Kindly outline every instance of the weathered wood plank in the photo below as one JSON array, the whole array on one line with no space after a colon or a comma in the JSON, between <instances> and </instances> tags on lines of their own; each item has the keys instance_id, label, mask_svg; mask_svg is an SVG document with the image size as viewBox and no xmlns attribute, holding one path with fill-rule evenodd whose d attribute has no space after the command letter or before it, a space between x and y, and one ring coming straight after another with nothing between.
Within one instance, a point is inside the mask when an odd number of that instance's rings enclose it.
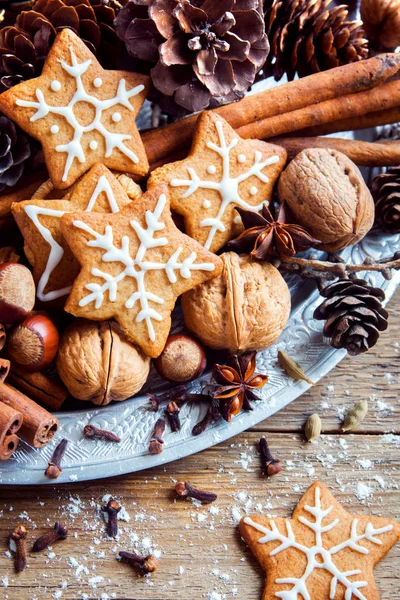
<instances>
[{"instance_id":1,"label":"weathered wood plank","mask_svg":"<svg viewBox=\"0 0 400 600\"><path fill-rule=\"evenodd\" d=\"M258 432L247 432L228 442L165 467L103 482L31 489L2 488L0 528L1 550L7 550L4 541L22 513L29 529L37 527L30 535L31 541L57 519L65 519L72 529L68 540L54 545L54 558L46 552L29 558L30 567L17 577L13 572L11 560L0 552L0 579L8 577L9 587L0 590L10 600L19 600L36 596L45 599L60 591L63 599L78 599L86 592L90 598L102 598L101 593L116 594L116 599L144 599L205 598L213 592L232 597L232 590L237 589L237 597L249 600L257 600L260 596L263 578L262 573L239 539L234 518L262 508L272 515L289 516L303 491L316 479L320 479L354 512L370 512L400 518L400 437L395 444L392 438L371 435L325 436L316 444L306 444L299 434L270 433L268 437L273 451L283 462L284 469L281 476L268 480L262 475L255 444L259 438ZM128 566L117 563L114 556L118 548L133 549L136 535L141 543L146 538L153 540L162 551L159 570L148 582L136 578ZM121 539L116 543L105 539L97 506L106 492L111 493L121 500L131 517L130 523L122 523ZM219 497L211 510L218 509L218 514L211 514L208 507L197 508L187 501L174 502L173 480L187 478L201 488L218 491ZM397 600L400 587L399 573L396 564L400 558L400 545L376 570L377 581L384 600ZM75 560L89 570L78 578L74 576L77 566L71 567ZM62 582L68 582L68 587L62 588ZM96 577L105 577L96 583Z\"/></svg>"}]
</instances>

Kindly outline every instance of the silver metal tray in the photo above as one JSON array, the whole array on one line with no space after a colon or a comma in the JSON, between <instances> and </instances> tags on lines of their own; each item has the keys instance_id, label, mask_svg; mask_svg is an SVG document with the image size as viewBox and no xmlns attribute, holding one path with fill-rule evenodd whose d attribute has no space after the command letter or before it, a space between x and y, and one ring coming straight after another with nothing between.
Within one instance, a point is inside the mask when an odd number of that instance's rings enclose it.
<instances>
[{"instance_id":1,"label":"silver metal tray","mask_svg":"<svg viewBox=\"0 0 400 600\"><path fill-rule=\"evenodd\" d=\"M13 458L0 465L0 483L16 485L23 484L50 484L55 482L44 477L44 471L58 441L63 437L69 441L58 483L97 479L141 470L172 461L197 452L223 441L257 424L285 406L303 393L309 386L306 382L294 381L286 376L277 363L277 349L285 349L291 356L299 361L311 379L317 381L328 373L347 353L342 350L334 350L322 337L322 323L313 319L314 308L322 300L311 282L304 283L298 278L291 277L288 281L292 296L292 311L288 324L278 342L258 355L258 368L269 375L269 381L259 394L263 401L254 403L254 411L240 414L230 424L221 420L197 438L191 435L192 426L205 414L206 406L200 407L194 403L184 406L181 412L182 428L178 433L166 433L163 453L155 456L148 453L148 442L157 414L148 411L148 397L141 395L127 401L102 407L94 407L82 402L82 410L58 413L62 427L55 439L45 448L37 450L22 442ZM344 256L354 262L361 262L366 255L379 259L391 255L400 248L400 235L380 236L370 235L355 247L346 250ZM90 422L99 427L115 431L122 439L120 444L109 443L85 439L82 434L83 426ZM385 281L379 273L369 273L366 277L369 282L384 289L388 301L400 282L400 272L396 272L390 281ZM150 378L152 391L161 390L163 385L153 370ZM191 384L192 391L199 391L209 378L209 374ZM182 318L178 309L174 319L174 331L182 328ZM150 390L148 384L143 393Z\"/></svg>"},{"instance_id":2,"label":"silver metal tray","mask_svg":"<svg viewBox=\"0 0 400 600\"><path fill-rule=\"evenodd\" d=\"M347 353L342 350L334 350L322 336L322 322L313 320L313 311L321 299L312 282L305 283L297 277L292 276L287 279L292 295L292 311L288 324L279 340L273 346L258 354L258 369L268 374L269 381L259 394L263 401L253 403L254 411L243 412L229 424L221 420L197 438L191 435L192 427L205 415L206 407L188 403L181 411L182 429L176 433L166 432L164 450L160 455L150 455L148 451L149 440L157 414L148 411L148 399L144 394L149 391L157 392L167 388L152 368L149 380L140 395L124 402L98 407L83 402L81 410L57 413L61 427L55 439L44 448L37 450L21 441L18 449L10 460L0 463L0 484L55 484L44 476L44 471L57 443L64 437L69 441L63 463L63 470L56 483L90 480L113 476L141 470L172 461L205 449L231 437L255 425L281 409L302 394L309 386L306 382L294 381L286 376L277 363L277 351L284 348L293 358L297 359L313 381L317 381L327 374ZM370 235L359 244L345 251L343 256L358 264L368 255L376 259L392 255L400 246L400 236L378 236ZM120 444L85 439L82 433L84 426L89 423L113 431L122 438ZM365 279L374 285L385 289L387 302L400 282L400 272L396 272L389 283L378 273L369 273ZM139 127L150 126L150 105L146 102L139 116ZM173 318L173 331L179 331L184 326L180 310L176 308ZM210 378L209 373L191 384L192 392L199 392ZM252 93L278 84L268 79L253 86ZM371 139L374 131L357 132L358 139ZM344 137L354 137L351 132Z\"/></svg>"}]
</instances>

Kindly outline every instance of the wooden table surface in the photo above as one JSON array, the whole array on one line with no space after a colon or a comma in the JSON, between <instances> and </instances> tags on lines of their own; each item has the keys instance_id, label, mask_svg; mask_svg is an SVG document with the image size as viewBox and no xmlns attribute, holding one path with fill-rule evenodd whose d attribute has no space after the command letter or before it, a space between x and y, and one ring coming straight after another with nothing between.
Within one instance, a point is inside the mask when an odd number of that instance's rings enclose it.
<instances>
[{"instance_id":1,"label":"wooden table surface","mask_svg":"<svg viewBox=\"0 0 400 600\"><path fill-rule=\"evenodd\" d=\"M254 558L239 538L236 521L245 514L263 511L271 515L289 516L305 489L317 479L327 485L349 510L400 519L400 293L389 304L391 327L369 353L355 358L347 358L319 384L284 410L252 429L204 452L153 470L106 480L61 486L0 488L0 599L18 600L75 599L151 599L220 600L234 598L253 600L261 598L264 577ZM29 555L29 567L21 574L16 575L7 547L8 534L17 523L23 523L28 527L30 543L57 520L64 520L70 528L69 538L54 545L52 550ZM400 544L374 569L382 600L398 600L400 596ZM135 550L146 554L155 549L161 554L158 571L150 578L138 578L128 565L116 561L115 556L120 549ZM113 494L126 509L125 521L120 521L120 535L117 541L106 539L99 510L105 494ZM198 507L187 501L176 501L173 489L175 480L188 479L198 487L217 492L219 497L213 505ZM268 480L262 474L255 444L262 435L266 435L274 454L283 462L283 473ZM362 398L369 399L369 412L361 427L352 434L340 435L340 418L345 410ZM323 420L323 435L316 444L305 444L301 431L306 417L317 410Z\"/></svg>"}]
</instances>

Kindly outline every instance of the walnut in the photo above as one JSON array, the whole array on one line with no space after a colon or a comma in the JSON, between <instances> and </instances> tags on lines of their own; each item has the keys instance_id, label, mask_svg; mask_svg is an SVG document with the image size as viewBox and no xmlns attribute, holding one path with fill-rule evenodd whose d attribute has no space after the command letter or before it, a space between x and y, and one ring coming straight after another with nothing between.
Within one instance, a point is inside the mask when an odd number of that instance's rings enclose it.
<instances>
[{"instance_id":1,"label":"walnut","mask_svg":"<svg viewBox=\"0 0 400 600\"><path fill-rule=\"evenodd\" d=\"M378 45L381 49L393 50L400 45L400 0L362 0L360 9L365 31L369 40Z\"/></svg>"},{"instance_id":2,"label":"walnut","mask_svg":"<svg viewBox=\"0 0 400 600\"><path fill-rule=\"evenodd\" d=\"M320 249L333 252L354 244L364 237L372 227L374 219L374 202L358 168L343 153L330 149L313 148L302 151L291 161L281 176L278 187L279 200L286 202L290 209L294 221L308 230L311 235L321 241Z\"/></svg>"},{"instance_id":3,"label":"walnut","mask_svg":"<svg viewBox=\"0 0 400 600\"><path fill-rule=\"evenodd\" d=\"M258 350L270 346L280 335L287 322L290 312L290 293L286 283L276 268L269 263L253 261L248 255L238 255L232 252L221 254L224 267L221 275L198 286L182 296L182 305L186 326L208 347L216 349L227 349L233 353L249 350Z\"/></svg>"},{"instance_id":4,"label":"walnut","mask_svg":"<svg viewBox=\"0 0 400 600\"><path fill-rule=\"evenodd\" d=\"M150 367L150 359L132 344L125 340L117 324L111 321L97 322L89 322L82 320L76 320L65 330L61 337L57 359L57 369L60 376L71 395L80 400L90 401L98 405L106 405L113 401L121 401L130 397L139 391L146 381Z\"/></svg>"}]
</instances>

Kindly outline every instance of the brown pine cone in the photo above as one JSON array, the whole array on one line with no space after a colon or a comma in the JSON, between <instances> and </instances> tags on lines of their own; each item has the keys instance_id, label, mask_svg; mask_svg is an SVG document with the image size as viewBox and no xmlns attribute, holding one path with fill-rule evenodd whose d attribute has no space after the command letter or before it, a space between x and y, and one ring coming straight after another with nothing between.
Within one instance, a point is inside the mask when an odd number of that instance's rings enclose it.
<instances>
[{"instance_id":1,"label":"brown pine cone","mask_svg":"<svg viewBox=\"0 0 400 600\"><path fill-rule=\"evenodd\" d=\"M272 48L263 71L263 77L274 76L275 80L280 80L285 73L289 80L293 80L296 73L301 77L360 60L368 57L368 44L364 36L361 21L347 21L348 7L344 5L328 9L332 0L264 0L264 14L266 30Z\"/></svg>"},{"instance_id":2,"label":"brown pine cone","mask_svg":"<svg viewBox=\"0 0 400 600\"><path fill-rule=\"evenodd\" d=\"M41 72L51 46L56 36L66 26L77 34L97 57L105 68L118 68L122 59L121 54L123 47L114 29L114 20L124 1L120 3L116 0L37 0L33 5L31 10L22 11L16 18L15 26L4 27L0 32L0 92L22 81L38 76Z\"/></svg>"},{"instance_id":3,"label":"brown pine cone","mask_svg":"<svg viewBox=\"0 0 400 600\"><path fill-rule=\"evenodd\" d=\"M364 279L341 279L324 288L321 293L327 299L314 311L314 319L325 320L323 332L326 337L331 338L331 345L335 348L345 348L351 356L365 352L370 348L375 345L379 337L379 332L385 330L388 325L388 314L381 304L385 297L383 289L371 287Z\"/></svg>"},{"instance_id":4,"label":"brown pine cone","mask_svg":"<svg viewBox=\"0 0 400 600\"><path fill-rule=\"evenodd\" d=\"M126 0L37 0L31 10L41 14L51 23L58 34L66 26L80 37L97 57L101 64L106 68L115 68L119 65L121 45L114 29L114 21L122 5L125 4Z\"/></svg>"},{"instance_id":5,"label":"brown pine cone","mask_svg":"<svg viewBox=\"0 0 400 600\"><path fill-rule=\"evenodd\" d=\"M400 0L362 0L360 9L361 11L361 16L367 36L372 45L378 49L390 50L394 51L400 44Z\"/></svg>"},{"instance_id":6,"label":"brown pine cone","mask_svg":"<svg viewBox=\"0 0 400 600\"><path fill-rule=\"evenodd\" d=\"M131 58L130 68L137 70L152 66L151 75L154 88L152 97L158 101L165 111L177 114L197 111L240 99L254 81L257 73L264 63L269 49L262 16L261 0L220 0L214 3L207 0L129 0L116 19L116 29Z\"/></svg>"},{"instance_id":7,"label":"brown pine cone","mask_svg":"<svg viewBox=\"0 0 400 600\"><path fill-rule=\"evenodd\" d=\"M20 13L17 18L18 26L11 26L0 29L0 93L21 82L40 75L49 50L56 36L55 30L47 20L32 11Z\"/></svg>"},{"instance_id":8,"label":"brown pine cone","mask_svg":"<svg viewBox=\"0 0 400 600\"><path fill-rule=\"evenodd\" d=\"M386 172L375 177L372 183L371 190L375 203L375 222L378 227L384 231L389 233L396 234L400 233L400 166L387 169Z\"/></svg>"},{"instance_id":9,"label":"brown pine cone","mask_svg":"<svg viewBox=\"0 0 400 600\"><path fill-rule=\"evenodd\" d=\"M12 187L17 183L25 171L38 150L38 144L20 129L9 119L5 115L0 115L0 192Z\"/></svg>"}]
</instances>

